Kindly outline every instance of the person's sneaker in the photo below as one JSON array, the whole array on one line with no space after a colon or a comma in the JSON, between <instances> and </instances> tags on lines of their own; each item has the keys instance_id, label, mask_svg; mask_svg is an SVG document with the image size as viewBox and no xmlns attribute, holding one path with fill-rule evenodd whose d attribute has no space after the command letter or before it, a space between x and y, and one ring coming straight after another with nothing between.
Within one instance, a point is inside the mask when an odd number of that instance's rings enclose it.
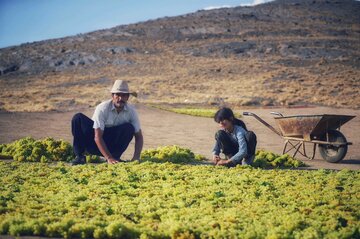
<instances>
[{"instance_id":1,"label":"person's sneaker","mask_svg":"<svg viewBox=\"0 0 360 239\"><path fill-rule=\"evenodd\" d=\"M81 165L86 163L86 159L85 156L76 156L76 158L71 162L73 166L74 165Z\"/></svg>"}]
</instances>

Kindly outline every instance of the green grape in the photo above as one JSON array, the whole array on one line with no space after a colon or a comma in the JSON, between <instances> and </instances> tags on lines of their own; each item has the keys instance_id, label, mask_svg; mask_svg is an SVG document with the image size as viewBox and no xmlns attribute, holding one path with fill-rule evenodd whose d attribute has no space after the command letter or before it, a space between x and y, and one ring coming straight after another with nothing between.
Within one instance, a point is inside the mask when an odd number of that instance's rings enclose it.
<instances>
[{"instance_id":1,"label":"green grape","mask_svg":"<svg viewBox=\"0 0 360 239\"><path fill-rule=\"evenodd\" d=\"M122 224L118 222L114 222L112 223L106 227L106 231L109 237L114 238L121 238L128 233L128 231L126 227Z\"/></svg>"},{"instance_id":2,"label":"green grape","mask_svg":"<svg viewBox=\"0 0 360 239\"><path fill-rule=\"evenodd\" d=\"M173 145L175 146L167 146L159 147L156 149L152 149L144 150L141 155L141 160L144 161L165 162L180 163L191 163L203 161L205 159L204 156L198 155L196 155L188 149L179 147L180 146Z\"/></svg>"},{"instance_id":3,"label":"green grape","mask_svg":"<svg viewBox=\"0 0 360 239\"><path fill-rule=\"evenodd\" d=\"M93 225L89 225L88 223L78 223L76 224L75 224L69 229L68 234L70 237L81 238L90 238L93 236L94 232L95 229Z\"/></svg>"},{"instance_id":4,"label":"green grape","mask_svg":"<svg viewBox=\"0 0 360 239\"><path fill-rule=\"evenodd\" d=\"M360 225L358 193L360 189L360 172L356 170L284 170L278 168L293 167L303 163L287 155L282 156L274 154L275 159L269 163L268 156L273 153L259 150L255 158L253 167L238 167L230 168L188 163L197 156L189 150L174 146L165 146L155 149L145 150L141 157L148 159L141 163L85 165L81 167L73 167L63 162L48 164L33 163L29 164L16 161L6 162L0 161L0 235L57 237L64 238L259 238L358 238ZM51 150L59 154L59 143ZM35 141L22 140L23 146ZM272 166L276 159L283 164ZM24 151L18 150L20 157ZM273 167L277 169L268 170Z\"/></svg>"},{"instance_id":5,"label":"green grape","mask_svg":"<svg viewBox=\"0 0 360 239\"><path fill-rule=\"evenodd\" d=\"M37 162L65 161L69 161L73 159L72 147L69 143L62 140L55 140L52 138L48 138L41 140L36 140L30 137L26 137L13 142L9 144L5 144L1 145L1 151L6 155L13 156L14 160L24 162L24 161Z\"/></svg>"},{"instance_id":6,"label":"green grape","mask_svg":"<svg viewBox=\"0 0 360 239\"><path fill-rule=\"evenodd\" d=\"M9 230L9 235L16 236L31 235L32 233L32 232L31 228L24 223L20 223L22 224L14 224L10 225Z\"/></svg>"},{"instance_id":7,"label":"green grape","mask_svg":"<svg viewBox=\"0 0 360 239\"><path fill-rule=\"evenodd\" d=\"M31 220L27 222L26 221L26 226L30 229L33 235L41 236L45 236L46 234L46 229L45 222L43 221L39 221Z\"/></svg>"},{"instance_id":8,"label":"green grape","mask_svg":"<svg viewBox=\"0 0 360 239\"><path fill-rule=\"evenodd\" d=\"M307 166L304 163L291 157L287 154L282 155L278 155L271 152L267 152L262 150L257 150L256 155L253 165L254 167L265 168L276 168L280 167L289 168L294 168L298 167Z\"/></svg>"},{"instance_id":9,"label":"green grape","mask_svg":"<svg viewBox=\"0 0 360 239\"><path fill-rule=\"evenodd\" d=\"M86 155L86 162L89 163L100 163L105 162L99 157L101 156L95 155Z\"/></svg>"},{"instance_id":10,"label":"green grape","mask_svg":"<svg viewBox=\"0 0 360 239\"><path fill-rule=\"evenodd\" d=\"M41 164L42 163L46 163L49 162L49 161L43 154L40 159Z\"/></svg>"},{"instance_id":11,"label":"green grape","mask_svg":"<svg viewBox=\"0 0 360 239\"><path fill-rule=\"evenodd\" d=\"M253 164L252 165L252 166L262 168L267 168L271 166L271 165L265 158L257 157L254 160Z\"/></svg>"},{"instance_id":12,"label":"green grape","mask_svg":"<svg viewBox=\"0 0 360 239\"><path fill-rule=\"evenodd\" d=\"M18 185L19 190L12 187L10 195L5 188L1 193L1 203L6 209L7 214L0 214L0 229L7 235L11 225L15 225L12 233L32 235L41 233L45 236L73 238L140 238L207 238L211 237L236 238L254 237L259 238L302 238L315 232L323 237L340 238L354 238L359 224L357 218L359 207L355 194L360 186L354 183L360 179L360 173L356 171L306 171L284 170L266 170L238 167L231 169L199 165L178 165L166 162L162 164L149 162L112 165L89 165L79 168L61 164L50 165L9 163L0 163L0 175L8 175L0 178L0 185L14 185L20 174L27 183ZM70 224L68 218L77 218ZM331 217L327 215L341 215L341 217ZM322 206L317 211L319 200ZM92 183L83 184L85 179ZM35 216L39 221L32 221ZM17 219L20 214L22 221ZM346 202L346 208L341 207ZM258 157L256 161L264 159Z\"/></svg>"},{"instance_id":13,"label":"green grape","mask_svg":"<svg viewBox=\"0 0 360 239\"><path fill-rule=\"evenodd\" d=\"M4 235L8 234L10 225L11 225L11 222L7 221L0 221L0 235Z\"/></svg>"},{"instance_id":14,"label":"green grape","mask_svg":"<svg viewBox=\"0 0 360 239\"><path fill-rule=\"evenodd\" d=\"M96 239L100 239L105 238L107 237L107 233L105 229L103 228L97 228L94 230L93 237Z\"/></svg>"},{"instance_id":15,"label":"green grape","mask_svg":"<svg viewBox=\"0 0 360 239\"><path fill-rule=\"evenodd\" d=\"M268 153L266 157L267 161L271 162L272 161L276 158L275 154L270 152L271 153Z\"/></svg>"}]
</instances>

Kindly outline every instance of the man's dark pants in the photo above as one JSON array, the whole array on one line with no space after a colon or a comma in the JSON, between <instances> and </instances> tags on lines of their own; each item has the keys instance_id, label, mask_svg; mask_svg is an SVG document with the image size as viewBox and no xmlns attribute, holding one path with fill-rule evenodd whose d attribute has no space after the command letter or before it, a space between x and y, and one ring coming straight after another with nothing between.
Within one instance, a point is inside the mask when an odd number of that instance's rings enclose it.
<instances>
[{"instance_id":1,"label":"man's dark pants","mask_svg":"<svg viewBox=\"0 0 360 239\"><path fill-rule=\"evenodd\" d=\"M89 153L89 154L102 156L102 155L95 142L95 134L93 126L94 122L82 113L78 113L73 116L72 122L72 133L74 138L73 143L74 152L77 157L80 157L84 155L85 151ZM115 159L119 159L123 153L127 148L134 135L134 126L130 123L125 123L120 125L112 127L106 128L105 129L103 134L103 138L108 149L112 155Z\"/></svg>"}]
</instances>

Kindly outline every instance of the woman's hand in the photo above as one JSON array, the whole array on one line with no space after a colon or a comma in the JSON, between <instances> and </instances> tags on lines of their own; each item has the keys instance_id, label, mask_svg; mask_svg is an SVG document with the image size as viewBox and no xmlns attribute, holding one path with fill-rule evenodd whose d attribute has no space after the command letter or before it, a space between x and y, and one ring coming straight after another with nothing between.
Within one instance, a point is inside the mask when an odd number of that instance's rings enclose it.
<instances>
[{"instance_id":1,"label":"woman's hand","mask_svg":"<svg viewBox=\"0 0 360 239\"><path fill-rule=\"evenodd\" d=\"M221 159L219 155L213 155L213 163L216 165Z\"/></svg>"},{"instance_id":2,"label":"woman's hand","mask_svg":"<svg viewBox=\"0 0 360 239\"><path fill-rule=\"evenodd\" d=\"M216 165L221 166L225 166L231 162L231 160L219 160L216 164Z\"/></svg>"}]
</instances>

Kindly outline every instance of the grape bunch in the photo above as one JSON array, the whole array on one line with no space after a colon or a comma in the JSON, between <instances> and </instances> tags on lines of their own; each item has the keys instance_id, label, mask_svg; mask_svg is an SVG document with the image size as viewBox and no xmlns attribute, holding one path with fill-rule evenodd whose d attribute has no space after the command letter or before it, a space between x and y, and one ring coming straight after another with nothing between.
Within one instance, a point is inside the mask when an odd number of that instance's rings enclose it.
<instances>
[{"instance_id":1,"label":"grape bunch","mask_svg":"<svg viewBox=\"0 0 360 239\"><path fill-rule=\"evenodd\" d=\"M164 146L153 149L144 150L141 155L141 160L144 161L161 162L182 163L193 163L200 162L206 160L203 156L195 154L189 149L184 148L174 145L172 146Z\"/></svg>"},{"instance_id":2,"label":"grape bunch","mask_svg":"<svg viewBox=\"0 0 360 239\"><path fill-rule=\"evenodd\" d=\"M92 155L88 154L87 156L86 154L86 162L89 163L102 163L106 161L102 160L100 156L96 155Z\"/></svg>"},{"instance_id":3,"label":"grape bunch","mask_svg":"<svg viewBox=\"0 0 360 239\"><path fill-rule=\"evenodd\" d=\"M26 137L8 144L0 144L0 153L2 157L13 157L14 161L27 162L35 162L70 161L74 158L72 146L67 142L63 140L56 140L52 138L47 138L40 140L36 140L30 137ZM164 146L153 149L144 150L141 155L141 161L161 162L182 163L199 163L208 160L203 156L198 154L194 154L190 149L184 148L174 145L170 146ZM286 154L284 155L278 155L271 152L260 150L258 150L252 166L260 168L295 168L303 166L307 166L304 163ZM99 163L104 162L99 155L86 155L86 163Z\"/></svg>"},{"instance_id":4,"label":"grape bunch","mask_svg":"<svg viewBox=\"0 0 360 239\"><path fill-rule=\"evenodd\" d=\"M9 144L0 144L0 153L5 156L12 156L14 160L22 162L26 161L31 162L40 162L63 161L71 161L73 158L73 151L72 147L68 142L61 140L56 140L50 137L40 140L36 140L31 137L26 137L15 141Z\"/></svg>"},{"instance_id":5,"label":"grape bunch","mask_svg":"<svg viewBox=\"0 0 360 239\"><path fill-rule=\"evenodd\" d=\"M282 155L274 154L274 153L261 150L257 150L255 158L254 161L252 165L255 167L264 168L296 168L304 166L306 166L306 164L292 157L287 154Z\"/></svg>"}]
</instances>

